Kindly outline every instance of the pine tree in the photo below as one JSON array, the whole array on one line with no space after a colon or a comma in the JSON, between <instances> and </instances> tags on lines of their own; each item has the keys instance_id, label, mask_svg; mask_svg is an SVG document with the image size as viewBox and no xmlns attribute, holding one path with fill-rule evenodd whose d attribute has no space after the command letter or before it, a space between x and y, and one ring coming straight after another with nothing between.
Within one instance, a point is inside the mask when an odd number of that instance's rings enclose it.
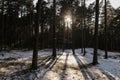
<instances>
[{"instance_id":1,"label":"pine tree","mask_svg":"<svg viewBox=\"0 0 120 80\"><path fill-rule=\"evenodd\" d=\"M86 5L86 0L84 0L84 8L85 8L83 12L84 17L83 21L84 19L84 24L83 35L84 47L83 52L84 57L85 56L86 50L85 51L86 43L86 38L85 34L86 26L86 7L85 3Z\"/></svg>"},{"instance_id":2,"label":"pine tree","mask_svg":"<svg viewBox=\"0 0 120 80\"><path fill-rule=\"evenodd\" d=\"M5 49L4 48L4 27L5 29L4 23L5 19L4 21L4 0L2 0L2 7L1 11L2 17L2 39L1 46L1 50Z\"/></svg>"},{"instance_id":3,"label":"pine tree","mask_svg":"<svg viewBox=\"0 0 120 80\"><path fill-rule=\"evenodd\" d=\"M55 25L56 19L56 0L53 0L53 54L52 55L54 59L56 56L56 23Z\"/></svg>"},{"instance_id":4,"label":"pine tree","mask_svg":"<svg viewBox=\"0 0 120 80\"><path fill-rule=\"evenodd\" d=\"M35 38L34 42L35 40L34 45L33 54L32 65L32 69L37 69L37 63L38 55L38 51L39 37L39 26L40 14L40 10L41 0L38 0L38 2L36 8L37 12L36 16L36 20L35 23L36 21L35 26Z\"/></svg>"},{"instance_id":5,"label":"pine tree","mask_svg":"<svg viewBox=\"0 0 120 80\"><path fill-rule=\"evenodd\" d=\"M98 45L98 31L99 23L98 25L99 21L99 0L96 0L95 13L95 27L94 40L94 49L93 62L94 65L98 64L98 56L97 58L98 54L97 56L98 52L97 53Z\"/></svg>"},{"instance_id":6,"label":"pine tree","mask_svg":"<svg viewBox=\"0 0 120 80\"><path fill-rule=\"evenodd\" d=\"M105 1L105 8L104 6L105 11L104 16L105 14L104 18L105 16L105 59L109 58L108 57L107 50L107 7L106 0Z\"/></svg>"}]
</instances>

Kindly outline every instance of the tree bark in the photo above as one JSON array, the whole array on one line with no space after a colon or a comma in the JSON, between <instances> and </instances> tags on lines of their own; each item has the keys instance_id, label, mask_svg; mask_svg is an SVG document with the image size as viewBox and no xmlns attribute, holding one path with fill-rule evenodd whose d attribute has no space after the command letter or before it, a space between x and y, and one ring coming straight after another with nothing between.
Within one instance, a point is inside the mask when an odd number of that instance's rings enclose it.
<instances>
[{"instance_id":1,"label":"tree bark","mask_svg":"<svg viewBox=\"0 0 120 80\"><path fill-rule=\"evenodd\" d=\"M1 50L4 50L4 0L2 0L2 12L1 10L2 14L2 39L1 46Z\"/></svg>"},{"instance_id":2,"label":"tree bark","mask_svg":"<svg viewBox=\"0 0 120 80\"><path fill-rule=\"evenodd\" d=\"M105 12L104 14L105 18L105 59L109 58L108 57L107 48L107 7L106 0L105 1L105 8L104 6Z\"/></svg>"},{"instance_id":3,"label":"tree bark","mask_svg":"<svg viewBox=\"0 0 120 80\"><path fill-rule=\"evenodd\" d=\"M56 56L56 38L55 29L56 23L55 25L56 21L55 22L56 18L56 0L53 0L53 51L52 55L54 59Z\"/></svg>"},{"instance_id":4,"label":"tree bark","mask_svg":"<svg viewBox=\"0 0 120 80\"><path fill-rule=\"evenodd\" d=\"M94 50L93 61L93 65L99 64L98 63L98 59L97 55L98 53L97 54L98 44L98 33L99 19L99 0L96 0L96 6L95 11L96 9L95 14L95 27L94 40Z\"/></svg>"},{"instance_id":5,"label":"tree bark","mask_svg":"<svg viewBox=\"0 0 120 80\"><path fill-rule=\"evenodd\" d=\"M82 54L84 50L83 49L84 45L83 47L84 43L83 38L83 7L81 10L81 20L80 18L81 28L82 32L81 33L81 52ZM81 8L83 5L83 0L81 2Z\"/></svg>"},{"instance_id":6,"label":"tree bark","mask_svg":"<svg viewBox=\"0 0 120 80\"><path fill-rule=\"evenodd\" d=\"M83 10L84 20L84 24L83 35L83 39L84 43L83 47L84 45L83 52L83 56L85 56L86 50L85 51L86 43L86 38L85 34L86 26L86 20L84 19L86 19L85 15L86 17L85 9ZM85 7L86 0L84 0L84 9Z\"/></svg>"},{"instance_id":7,"label":"tree bark","mask_svg":"<svg viewBox=\"0 0 120 80\"><path fill-rule=\"evenodd\" d=\"M38 51L39 37L39 26L40 14L40 10L41 0L38 0L37 7L36 5L37 12L36 17L35 30L35 38L34 43L33 54L32 65L32 69L37 69L37 63L38 55Z\"/></svg>"}]
</instances>

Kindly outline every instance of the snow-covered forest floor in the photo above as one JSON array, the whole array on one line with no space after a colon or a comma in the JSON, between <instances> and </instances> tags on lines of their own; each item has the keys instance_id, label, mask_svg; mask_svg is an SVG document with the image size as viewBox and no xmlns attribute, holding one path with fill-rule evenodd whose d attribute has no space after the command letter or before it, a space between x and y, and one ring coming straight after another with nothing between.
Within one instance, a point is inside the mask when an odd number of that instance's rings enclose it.
<instances>
[{"instance_id":1,"label":"snow-covered forest floor","mask_svg":"<svg viewBox=\"0 0 120 80\"><path fill-rule=\"evenodd\" d=\"M98 60L99 58L99 64L95 66L91 65L93 54L93 49L91 48L87 48L86 51L86 56L82 56L81 49L76 49L75 52L77 54L73 55L72 52L72 50L65 50L63 53L60 49L60 51L57 51L58 56L57 57L55 60L51 59L52 50L51 49L47 49L41 50L39 51L38 66L39 66L37 70L30 70L30 68L32 61L32 51L26 51L12 50L8 52L3 51L1 52L0 53L0 80L94 80L120 80L120 53L116 52L108 52L109 57L108 59L104 59L104 51L100 50L98 50L98 56L99 54Z\"/></svg>"}]
</instances>

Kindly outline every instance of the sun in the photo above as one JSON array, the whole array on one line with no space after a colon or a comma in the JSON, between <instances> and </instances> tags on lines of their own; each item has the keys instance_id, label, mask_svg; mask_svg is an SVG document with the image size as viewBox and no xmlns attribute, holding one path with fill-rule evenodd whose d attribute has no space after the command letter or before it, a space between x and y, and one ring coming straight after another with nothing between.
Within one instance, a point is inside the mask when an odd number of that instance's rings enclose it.
<instances>
[{"instance_id":1,"label":"sun","mask_svg":"<svg viewBox=\"0 0 120 80\"><path fill-rule=\"evenodd\" d=\"M66 22L71 22L71 17L70 16L66 16Z\"/></svg>"},{"instance_id":2,"label":"sun","mask_svg":"<svg viewBox=\"0 0 120 80\"><path fill-rule=\"evenodd\" d=\"M70 15L66 15L65 18L65 27L71 28L72 21L72 17Z\"/></svg>"}]
</instances>

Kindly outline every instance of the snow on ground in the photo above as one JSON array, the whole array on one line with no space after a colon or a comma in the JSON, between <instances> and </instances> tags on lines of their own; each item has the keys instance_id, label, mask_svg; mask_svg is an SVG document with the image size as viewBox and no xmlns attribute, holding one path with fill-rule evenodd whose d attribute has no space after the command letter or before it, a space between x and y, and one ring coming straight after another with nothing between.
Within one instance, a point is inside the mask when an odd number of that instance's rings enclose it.
<instances>
[{"instance_id":1,"label":"snow on ground","mask_svg":"<svg viewBox=\"0 0 120 80\"><path fill-rule=\"evenodd\" d=\"M10 53L5 51L1 51L3 52L0 52L0 60L6 59L9 58L16 58L20 56L13 53Z\"/></svg>"},{"instance_id":2,"label":"snow on ground","mask_svg":"<svg viewBox=\"0 0 120 80\"><path fill-rule=\"evenodd\" d=\"M32 54L33 52L32 50L28 51L16 51L12 50L14 51L8 52L4 51L0 52L0 76L2 76L2 78L0 78L0 80L7 80L5 79L11 80L11 76L13 77L14 76L14 79L12 77L12 80L15 80L17 79L22 80L26 79L27 80L33 80L33 77L36 80L42 80L42 78L41 77L49 70L43 67L38 68L36 71L25 71L27 70L26 69L30 67L31 62L32 58ZM104 51L102 50L98 50L98 56L99 54L98 60L99 58L99 64L95 66L97 68L109 77L112 77L111 80L120 80L120 53L116 52L108 52L109 57L108 59L104 59ZM92 62L93 55L92 57L93 53L93 48L86 48L86 53L87 51L85 58L89 64L90 63ZM52 50L50 49L43 49L45 50L40 50L38 54L39 56L44 58L45 57L47 61L47 56L50 56L52 54ZM73 53L71 52L73 51L68 49L63 52L62 51L58 51L57 53L62 54L62 53L67 55L69 53ZM75 60L73 58L69 59L71 57L68 57L69 62L68 60L67 63L72 66L69 67L75 66L71 63ZM75 52L77 54L81 54L82 56L81 52L81 49L76 49ZM71 73L70 69L69 72L67 69L67 73L71 74L69 73ZM46 65L48 64L52 61L50 61L45 64ZM42 61L40 58L40 62ZM1 63L3 64L5 65L1 65ZM14 72L14 75L12 75L10 74L13 74ZM64 74L67 76L65 72ZM21 70L26 70L24 71L23 71ZM54 74L54 75L58 76L55 74ZM62 78L63 77L61 73ZM30 65L29 63L30 61ZM63 63L65 63L64 61ZM73 75L72 73L71 75ZM112 79L113 78L115 79Z\"/></svg>"},{"instance_id":3,"label":"snow on ground","mask_svg":"<svg viewBox=\"0 0 120 80\"><path fill-rule=\"evenodd\" d=\"M46 72L46 69L42 67L38 68L36 71L32 70L29 70L32 62L32 56L33 52L32 50L28 51L13 50L9 52L5 51L1 51L0 54L0 80L32 80L39 77L43 76L43 73ZM50 49L46 49L42 50L39 50L38 55L39 56L38 59L38 65L43 65L43 64L44 61L45 62L46 62L47 63L45 64L44 65L45 65L50 62L48 62L45 61L49 60L49 56L53 55L52 54L52 50ZM62 51L57 51L58 54L62 54ZM41 62L43 63L41 64L40 64ZM42 79L37 79L40 80Z\"/></svg>"},{"instance_id":4,"label":"snow on ground","mask_svg":"<svg viewBox=\"0 0 120 80\"><path fill-rule=\"evenodd\" d=\"M15 53L13 50L11 54L11 52L6 52L4 51L0 52L0 60L10 58L18 58L25 57L32 56L33 52L32 50L30 51L25 51L21 52L21 51ZM48 55L46 56L51 55L52 51L50 49L46 49L44 50L40 50L38 53L39 56L45 56Z\"/></svg>"},{"instance_id":5,"label":"snow on ground","mask_svg":"<svg viewBox=\"0 0 120 80\"><path fill-rule=\"evenodd\" d=\"M111 75L109 76L115 77L112 75L114 75L120 78L120 53L116 52L108 52L109 58L108 59L104 59L104 51L102 50L98 50L98 56L99 54L98 59L99 64L95 66L97 67L97 68L101 70L106 74ZM91 48L87 48L86 51L87 52L85 58L90 64L92 62L93 58L92 53L93 55L93 49ZM76 52L76 53L80 53L81 49L77 49Z\"/></svg>"},{"instance_id":6,"label":"snow on ground","mask_svg":"<svg viewBox=\"0 0 120 80\"><path fill-rule=\"evenodd\" d=\"M106 76L97 69L96 69L92 67L92 70L88 70L88 69L90 66L88 67L85 62L84 58L79 55L74 55L71 53L66 53L66 50L61 57L60 55L60 57L52 68L47 71L46 74L45 73L42 79L43 80L109 80ZM67 49L67 52L71 52L71 50L68 51ZM92 71L93 70L95 71Z\"/></svg>"}]
</instances>

